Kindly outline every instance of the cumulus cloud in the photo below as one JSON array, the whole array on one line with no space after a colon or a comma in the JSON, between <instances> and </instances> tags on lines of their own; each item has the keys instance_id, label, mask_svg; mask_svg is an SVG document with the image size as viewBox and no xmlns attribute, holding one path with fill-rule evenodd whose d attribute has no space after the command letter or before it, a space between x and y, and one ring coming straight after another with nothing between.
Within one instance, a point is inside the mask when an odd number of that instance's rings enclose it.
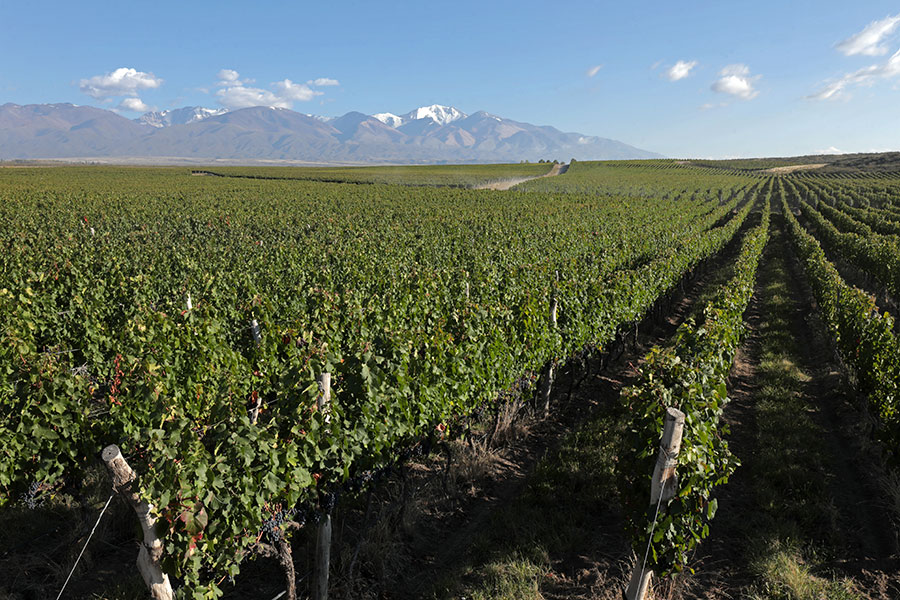
<instances>
[{"instance_id":1,"label":"cumulus cloud","mask_svg":"<svg viewBox=\"0 0 900 600\"><path fill-rule=\"evenodd\" d=\"M336 86L340 85L339 81L335 79L329 78L316 78L318 79L308 81L306 84L319 87L330 86Z\"/></svg>"},{"instance_id":2,"label":"cumulus cloud","mask_svg":"<svg viewBox=\"0 0 900 600\"><path fill-rule=\"evenodd\" d=\"M233 70L223 69L218 73L220 89L215 93L221 105L229 109L236 109L257 106L268 106L280 108L292 108L294 102L311 100L317 96L324 95L321 91L313 90L309 85L340 85L335 79L322 78L305 83L296 83L288 79L272 83L269 89L245 86L246 82L253 80L241 79L239 73Z\"/></svg>"},{"instance_id":3,"label":"cumulus cloud","mask_svg":"<svg viewBox=\"0 0 900 600\"><path fill-rule=\"evenodd\" d=\"M880 79L888 79L900 75L900 51L896 51L885 63L868 66L847 74L836 80L826 84L822 89L807 98L818 100L838 99L848 87L864 85L871 85Z\"/></svg>"},{"instance_id":4,"label":"cumulus cloud","mask_svg":"<svg viewBox=\"0 0 900 600\"><path fill-rule=\"evenodd\" d=\"M279 81L272 84L275 89L276 96L288 101L307 101L324 93L312 90L308 85L294 83L289 79L284 79L283 81Z\"/></svg>"},{"instance_id":5,"label":"cumulus cloud","mask_svg":"<svg viewBox=\"0 0 900 600\"><path fill-rule=\"evenodd\" d=\"M598 64L589 68L586 72L587 77L591 78L595 76L602 68L603 66L602 64Z\"/></svg>"},{"instance_id":6,"label":"cumulus cloud","mask_svg":"<svg viewBox=\"0 0 900 600\"><path fill-rule=\"evenodd\" d=\"M835 45L837 50L848 56L856 55L879 56L886 54L889 50L883 43L896 29L900 22L900 14L893 16L889 16L877 21L873 21L861 31Z\"/></svg>"},{"instance_id":7,"label":"cumulus cloud","mask_svg":"<svg viewBox=\"0 0 900 600\"><path fill-rule=\"evenodd\" d=\"M130 97L123 99L117 107L116 109L131 112L139 112L143 113L151 110L149 106L144 103L140 98L134 97Z\"/></svg>"},{"instance_id":8,"label":"cumulus cloud","mask_svg":"<svg viewBox=\"0 0 900 600\"><path fill-rule=\"evenodd\" d=\"M716 92L729 94L745 100L750 100L758 95L758 91L754 89L753 84L762 76L758 75L752 77L748 66L741 64L734 64L725 67L719 73L719 78L712 84L711 89Z\"/></svg>"},{"instance_id":9,"label":"cumulus cloud","mask_svg":"<svg viewBox=\"0 0 900 600\"><path fill-rule=\"evenodd\" d=\"M219 98L220 104L229 109L236 109L257 106L269 106L281 108L290 108L292 103L279 98L272 92L264 89L239 86L235 86L218 90L215 95Z\"/></svg>"},{"instance_id":10,"label":"cumulus cloud","mask_svg":"<svg viewBox=\"0 0 900 600\"><path fill-rule=\"evenodd\" d=\"M139 90L157 88L162 84L163 80L150 73L139 71L132 68L122 67L104 75L97 75L88 79L82 79L79 84L80 91L96 99L100 99L118 96L127 96L136 97Z\"/></svg>"},{"instance_id":11,"label":"cumulus cloud","mask_svg":"<svg viewBox=\"0 0 900 600\"><path fill-rule=\"evenodd\" d=\"M687 61L679 60L671 67L665 70L664 75L669 81L677 81L685 78L689 76L691 70L698 64L697 61Z\"/></svg>"},{"instance_id":12,"label":"cumulus cloud","mask_svg":"<svg viewBox=\"0 0 900 600\"><path fill-rule=\"evenodd\" d=\"M218 72L217 76L219 80L218 85L243 85L239 78L239 74L237 71L230 69L223 69Z\"/></svg>"}]
</instances>

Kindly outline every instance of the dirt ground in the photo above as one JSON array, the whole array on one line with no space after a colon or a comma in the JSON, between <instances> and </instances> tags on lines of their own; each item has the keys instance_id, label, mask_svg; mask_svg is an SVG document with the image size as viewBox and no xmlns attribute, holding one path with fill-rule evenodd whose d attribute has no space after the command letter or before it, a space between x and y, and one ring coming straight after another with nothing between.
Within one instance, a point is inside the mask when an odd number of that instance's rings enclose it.
<instances>
[{"instance_id":1,"label":"dirt ground","mask_svg":"<svg viewBox=\"0 0 900 600\"><path fill-rule=\"evenodd\" d=\"M775 167L761 171L762 172L776 175L780 175L792 173L800 171L813 170L828 166L824 163L819 164L812 164L790 165L787 166Z\"/></svg>"},{"instance_id":2,"label":"dirt ground","mask_svg":"<svg viewBox=\"0 0 900 600\"><path fill-rule=\"evenodd\" d=\"M539 176L533 177L517 178L500 181L491 182L477 186L475 189L486 189L503 191L508 190L517 185L535 179L556 176L565 173L569 165L565 164L557 163L552 168L547 174Z\"/></svg>"}]
</instances>

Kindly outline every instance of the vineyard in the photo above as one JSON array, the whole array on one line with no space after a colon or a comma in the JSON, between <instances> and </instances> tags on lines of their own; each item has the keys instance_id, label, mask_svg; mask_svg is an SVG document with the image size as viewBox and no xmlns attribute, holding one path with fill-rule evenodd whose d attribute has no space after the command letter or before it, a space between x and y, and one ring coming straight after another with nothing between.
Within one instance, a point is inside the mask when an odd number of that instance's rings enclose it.
<instances>
[{"instance_id":1,"label":"vineyard","mask_svg":"<svg viewBox=\"0 0 900 600\"><path fill-rule=\"evenodd\" d=\"M894 318L900 297L900 171L865 171L836 161L820 169L811 157L795 163L816 168L774 173L789 160L572 162L563 174L546 178L551 164L310 169L229 167L194 173L184 168L69 167L0 169L0 316L0 598L165 598L500 598L900 598L900 328ZM473 189L487 182L530 178L508 191Z\"/></svg>"}]
</instances>

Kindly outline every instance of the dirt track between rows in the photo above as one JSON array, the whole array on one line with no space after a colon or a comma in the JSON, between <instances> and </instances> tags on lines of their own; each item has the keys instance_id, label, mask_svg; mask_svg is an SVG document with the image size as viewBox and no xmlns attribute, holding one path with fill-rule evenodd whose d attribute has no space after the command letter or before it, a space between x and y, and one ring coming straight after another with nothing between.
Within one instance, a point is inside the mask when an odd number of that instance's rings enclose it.
<instances>
[{"instance_id":1,"label":"dirt track between rows","mask_svg":"<svg viewBox=\"0 0 900 600\"><path fill-rule=\"evenodd\" d=\"M491 182L477 186L475 189L486 189L503 191L508 190L515 186L528 181L545 177L550 177L560 175L566 172L569 166L568 164L556 163L550 171L544 175L532 177L516 178L499 181Z\"/></svg>"}]
</instances>

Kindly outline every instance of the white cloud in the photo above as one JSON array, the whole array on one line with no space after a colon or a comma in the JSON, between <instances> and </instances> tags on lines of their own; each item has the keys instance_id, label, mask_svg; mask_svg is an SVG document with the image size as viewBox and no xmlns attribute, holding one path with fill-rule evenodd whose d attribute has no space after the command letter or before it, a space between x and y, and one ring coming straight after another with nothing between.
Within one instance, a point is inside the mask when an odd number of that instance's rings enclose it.
<instances>
[{"instance_id":1,"label":"white cloud","mask_svg":"<svg viewBox=\"0 0 900 600\"><path fill-rule=\"evenodd\" d=\"M858 33L836 44L834 48L848 56L856 55L877 56L886 54L889 50L882 42L894 32L900 22L900 13L871 23Z\"/></svg>"},{"instance_id":2,"label":"white cloud","mask_svg":"<svg viewBox=\"0 0 900 600\"><path fill-rule=\"evenodd\" d=\"M229 109L235 109L259 106L268 106L280 108L292 108L294 102L311 100L315 97L324 93L311 89L307 84L295 83L288 79L272 83L271 90L244 86L237 73L238 72L223 70L219 75L222 83L228 86L215 92L221 105ZM229 78L234 84L227 85Z\"/></svg>"},{"instance_id":3,"label":"white cloud","mask_svg":"<svg viewBox=\"0 0 900 600\"><path fill-rule=\"evenodd\" d=\"M724 102L720 103L706 103L700 106L700 110L705 110L703 111L719 108L723 108L728 106L728 102Z\"/></svg>"},{"instance_id":4,"label":"white cloud","mask_svg":"<svg viewBox=\"0 0 900 600\"><path fill-rule=\"evenodd\" d=\"M130 112L139 112L143 113L148 112L151 110L149 106L144 103L140 98L134 97L129 97L122 100L118 106L117 109Z\"/></svg>"},{"instance_id":5,"label":"white cloud","mask_svg":"<svg viewBox=\"0 0 900 600\"><path fill-rule=\"evenodd\" d=\"M308 81L306 84L319 87L330 86L336 86L340 85L339 81L335 79L329 78L316 78L318 79Z\"/></svg>"},{"instance_id":6,"label":"white cloud","mask_svg":"<svg viewBox=\"0 0 900 600\"><path fill-rule=\"evenodd\" d=\"M219 80L218 85L224 86L227 85L243 85L239 78L239 74L237 71L230 69L223 69L218 72L217 76Z\"/></svg>"},{"instance_id":7,"label":"white cloud","mask_svg":"<svg viewBox=\"0 0 900 600\"><path fill-rule=\"evenodd\" d=\"M691 70L698 64L697 61L689 61L678 60L676 64L669 68L664 72L664 76L670 81L677 81L685 78L689 76Z\"/></svg>"},{"instance_id":8,"label":"white cloud","mask_svg":"<svg viewBox=\"0 0 900 600\"><path fill-rule=\"evenodd\" d=\"M221 105L229 109L235 109L259 106L269 106L283 108L291 108L291 103L279 98L270 91L262 89L240 86L234 86L218 90L216 94Z\"/></svg>"},{"instance_id":9,"label":"white cloud","mask_svg":"<svg viewBox=\"0 0 900 600\"><path fill-rule=\"evenodd\" d=\"M121 67L108 74L95 76L88 79L81 79L79 86L80 91L96 99L106 98L116 96L128 96L137 97L138 90L158 88L162 84L163 80L150 73L139 71L132 68Z\"/></svg>"},{"instance_id":10,"label":"white cloud","mask_svg":"<svg viewBox=\"0 0 900 600\"><path fill-rule=\"evenodd\" d=\"M725 67L719 73L719 78L712 84L711 89L716 92L729 94L745 100L750 100L758 95L758 91L754 89L753 83L761 77L760 75L752 76L751 77L749 67L742 64L734 64Z\"/></svg>"},{"instance_id":11,"label":"white cloud","mask_svg":"<svg viewBox=\"0 0 900 600\"><path fill-rule=\"evenodd\" d=\"M602 68L603 66L602 64L598 64L589 68L586 72L587 77L591 78L595 76Z\"/></svg>"},{"instance_id":12,"label":"white cloud","mask_svg":"<svg viewBox=\"0 0 900 600\"><path fill-rule=\"evenodd\" d=\"M891 56L887 61L881 64L867 66L845 75L839 79L831 82L817 92L809 96L810 99L823 100L841 98L845 89L852 86L865 85L871 85L879 79L887 79L900 75L900 50Z\"/></svg>"},{"instance_id":13,"label":"white cloud","mask_svg":"<svg viewBox=\"0 0 900 600\"><path fill-rule=\"evenodd\" d=\"M841 150L834 146L831 146L826 149L822 150L818 150L814 153L820 155L833 155L844 154L845 152Z\"/></svg>"},{"instance_id":14,"label":"white cloud","mask_svg":"<svg viewBox=\"0 0 900 600\"><path fill-rule=\"evenodd\" d=\"M275 89L276 96L287 101L307 101L312 99L316 96L322 95L322 92L312 90L308 85L294 83L288 79L284 79L283 81L279 81L272 84Z\"/></svg>"}]
</instances>

